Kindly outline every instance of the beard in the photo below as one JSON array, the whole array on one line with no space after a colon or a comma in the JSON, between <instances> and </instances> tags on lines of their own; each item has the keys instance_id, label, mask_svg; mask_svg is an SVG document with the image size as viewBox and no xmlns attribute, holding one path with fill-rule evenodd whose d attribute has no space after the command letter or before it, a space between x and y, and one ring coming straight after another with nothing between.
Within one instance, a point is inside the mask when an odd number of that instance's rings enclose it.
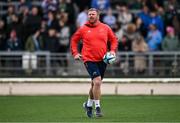
<instances>
[{"instance_id":1,"label":"beard","mask_svg":"<svg viewBox=\"0 0 180 123\"><path fill-rule=\"evenodd\" d=\"M95 18L89 18L89 23L93 24L97 22L98 18L97 17Z\"/></svg>"}]
</instances>

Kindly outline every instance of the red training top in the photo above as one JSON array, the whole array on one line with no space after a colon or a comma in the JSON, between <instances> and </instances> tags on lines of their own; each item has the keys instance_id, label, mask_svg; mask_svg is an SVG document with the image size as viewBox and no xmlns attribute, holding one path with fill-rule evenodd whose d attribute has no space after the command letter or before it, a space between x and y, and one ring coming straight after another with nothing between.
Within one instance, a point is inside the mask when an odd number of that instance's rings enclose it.
<instances>
[{"instance_id":1,"label":"red training top","mask_svg":"<svg viewBox=\"0 0 180 123\"><path fill-rule=\"evenodd\" d=\"M113 32L109 26L98 21L95 25L93 25L88 22L83 26L78 29L72 37L71 40L71 47L72 55L74 56L78 54L78 48L77 50L78 42L82 39L83 44L82 53L82 59L84 62L88 61L99 62L97 61L102 61L103 57L107 51L108 45L107 47L107 42L110 41L110 51L115 51L117 47L117 39Z\"/></svg>"}]
</instances>

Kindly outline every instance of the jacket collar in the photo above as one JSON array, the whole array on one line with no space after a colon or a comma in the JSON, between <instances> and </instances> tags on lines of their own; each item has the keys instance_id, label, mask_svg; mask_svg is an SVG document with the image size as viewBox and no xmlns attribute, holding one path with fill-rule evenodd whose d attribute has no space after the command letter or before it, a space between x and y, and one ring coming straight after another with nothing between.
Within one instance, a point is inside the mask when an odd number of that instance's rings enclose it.
<instances>
[{"instance_id":1,"label":"jacket collar","mask_svg":"<svg viewBox=\"0 0 180 123\"><path fill-rule=\"evenodd\" d=\"M99 25L100 23L100 21L97 21L97 22L93 24L89 23L89 22L88 20L85 24L86 26L91 27L95 27Z\"/></svg>"}]
</instances>

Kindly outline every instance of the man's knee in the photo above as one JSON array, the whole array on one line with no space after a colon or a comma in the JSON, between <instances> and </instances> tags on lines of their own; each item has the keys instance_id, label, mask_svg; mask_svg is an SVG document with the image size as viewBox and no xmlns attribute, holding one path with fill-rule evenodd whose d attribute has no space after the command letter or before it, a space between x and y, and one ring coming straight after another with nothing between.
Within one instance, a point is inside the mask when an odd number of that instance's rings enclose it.
<instances>
[{"instance_id":1,"label":"man's knee","mask_svg":"<svg viewBox=\"0 0 180 123\"><path fill-rule=\"evenodd\" d=\"M101 77L97 77L93 79L93 85L97 87L97 86L100 87L102 82Z\"/></svg>"}]
</instances>

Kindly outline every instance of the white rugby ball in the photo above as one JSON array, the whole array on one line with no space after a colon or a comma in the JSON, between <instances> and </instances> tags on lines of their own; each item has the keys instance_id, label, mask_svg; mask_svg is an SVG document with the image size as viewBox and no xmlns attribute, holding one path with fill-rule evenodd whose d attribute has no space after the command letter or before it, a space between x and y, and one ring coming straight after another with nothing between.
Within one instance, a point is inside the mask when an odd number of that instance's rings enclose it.
<instances>
[{"instance_id":1,"label":"white rugby ball","mask_svg":"<svg viewBox=\"0 0 180 123\"><path fill-rule=\"evenodd\" d=\"M117 57L109 52L108 52L104 55L103 60L106 64L113 64L115 62L116 58Z\"/></svg>"}]
</instances>

